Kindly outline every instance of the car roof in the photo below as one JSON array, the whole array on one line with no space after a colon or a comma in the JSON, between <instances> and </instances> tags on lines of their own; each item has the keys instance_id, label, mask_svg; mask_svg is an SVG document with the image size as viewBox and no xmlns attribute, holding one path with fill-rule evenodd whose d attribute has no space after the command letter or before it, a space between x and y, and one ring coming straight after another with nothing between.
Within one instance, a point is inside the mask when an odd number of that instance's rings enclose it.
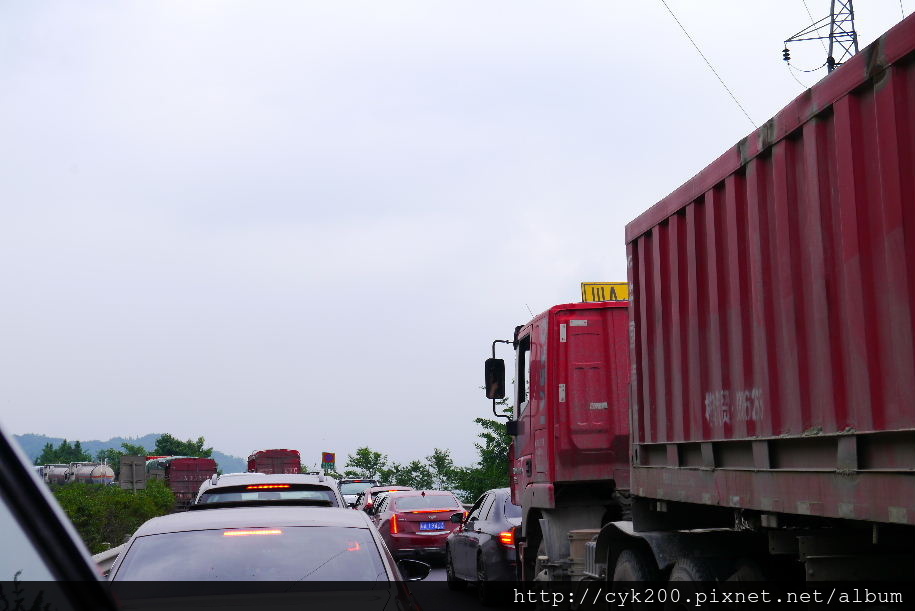
<instances>
[{"instance_id":1,"label":"car roof","mask_svg":"<svg viewBox=\"0 0 915 611\"><path fill-rule=\"evenodd\" d=\"M221 487L251 484L284 483L320 484L331 488L335 487L335 480L324 476L303 474L273 474L251 473L249 474L233 474L229 477L223 476L218 477L215 484L211 484L205 489L208 491Z\"/></svg>"},{"instance_id":2,"label":"car roof","mask_svg":"<svg viewBox=\"0 0 915 611\"><path fill-rule=\"evenodd\" d=\"M330 526L354 528L369 528L371 524L364 513L344 508L320 507L302 507L259 506L249 507L215 508L204 511L194 511L171 514L151 519L142 525L135 533L135 537L175 532L216 529L247 528L294 526Z\"/></svg>"}]
</instances>

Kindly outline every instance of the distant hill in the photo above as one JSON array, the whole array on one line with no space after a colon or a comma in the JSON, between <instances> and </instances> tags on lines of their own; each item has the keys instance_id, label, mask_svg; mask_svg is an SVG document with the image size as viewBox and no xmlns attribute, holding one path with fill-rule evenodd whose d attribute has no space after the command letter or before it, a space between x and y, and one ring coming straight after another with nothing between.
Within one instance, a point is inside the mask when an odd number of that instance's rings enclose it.
<instances>
[{"instance_id":1,"label":"distant hill","mask_svg":"<svg viewBox=\"0 0 915 611\"><path fill-rule=\"evenodd\" d=\"M106 441L92 440L87 441L79 440L83 449L94 457L99 450L111 448L121 450L121 444L125 442L146 448L151 453L160 434L156 433L136 438L114 437ZM40 455L43 448L47 443L57 446L65 439L36 434L27 434L23 435L13 435L32 463ZM214 449L212 457L217 463L220 470L225 473L236 472L242 472L246 470L246 461L242 458L225 454Z\"/></svg>"}]
</instances>

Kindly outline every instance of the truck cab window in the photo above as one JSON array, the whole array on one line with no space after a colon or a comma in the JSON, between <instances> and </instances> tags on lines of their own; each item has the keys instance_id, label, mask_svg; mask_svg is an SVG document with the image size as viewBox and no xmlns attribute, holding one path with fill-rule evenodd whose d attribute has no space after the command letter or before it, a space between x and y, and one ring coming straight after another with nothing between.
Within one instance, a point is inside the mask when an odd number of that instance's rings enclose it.
<instances>
[{"instance_id":1,"label":"truck cab window","mask_svg":"<svg viewBox=\"0 0 915 611\"><path fill-rule=\"evenodd\" d=\"M515 388L516 386L515 418L517 419L523 413L527 406L530 392L530 348L531 350L530 335L520 339L517 351L517 367Z\"/></svg>"}]
</instances>

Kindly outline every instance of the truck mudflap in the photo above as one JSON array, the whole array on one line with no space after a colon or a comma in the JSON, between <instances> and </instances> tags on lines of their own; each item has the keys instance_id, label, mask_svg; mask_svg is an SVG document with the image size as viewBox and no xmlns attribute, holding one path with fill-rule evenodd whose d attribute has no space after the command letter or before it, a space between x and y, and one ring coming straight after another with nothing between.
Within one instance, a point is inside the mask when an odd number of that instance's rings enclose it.
<instances>
[{"instance_id":1,"label":"truck mudflap","mask_svg":"<svg viewBox=\"0 0 915 611\"><path fill-rule=\"evenodd\" d=\"M606 574L606 562L602 563L598 561L597 553L598 545L596 535L593 539L585 543L584 548L584 568L583 572L585 577L595 579L603 579Z\"/></svg>"}]
</instances>

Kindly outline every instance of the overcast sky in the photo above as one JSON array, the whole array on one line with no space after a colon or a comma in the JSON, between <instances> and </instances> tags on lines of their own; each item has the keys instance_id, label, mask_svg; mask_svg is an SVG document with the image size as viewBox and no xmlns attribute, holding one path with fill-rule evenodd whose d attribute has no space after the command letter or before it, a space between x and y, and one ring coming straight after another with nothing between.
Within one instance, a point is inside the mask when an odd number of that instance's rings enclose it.
<instances>
[{"instance_id":1,"label":"overcast sky","mask_svg":"<svg viewBox=\"0 0 915 611\"><path fill-rule=\"evenodd\" d=\"M167 431L182 438L202 436L217 449L241 456L265 447L298 448L312 465L322 450L338 452L338 463L362 444L403 462L447 447L460 465L475 458L476 418L491 412L480 388L489 343L553 304L579 300L581 281L625 281L624 225L754 129L658 1L482 1L12 2L0 1L0 416L5 430L88 440ZM811 22L802 0L666 0L757 125L803 91L781 59L782 40ZM862 47L915 9L915 0L859 0L854 7ZM791 44L797 67L814 68L826 59L818 42ZM805 0L815 18L828 14L829 0ZM825 74L796 74L808 86Z\"/></svg>"}]
</instances>

